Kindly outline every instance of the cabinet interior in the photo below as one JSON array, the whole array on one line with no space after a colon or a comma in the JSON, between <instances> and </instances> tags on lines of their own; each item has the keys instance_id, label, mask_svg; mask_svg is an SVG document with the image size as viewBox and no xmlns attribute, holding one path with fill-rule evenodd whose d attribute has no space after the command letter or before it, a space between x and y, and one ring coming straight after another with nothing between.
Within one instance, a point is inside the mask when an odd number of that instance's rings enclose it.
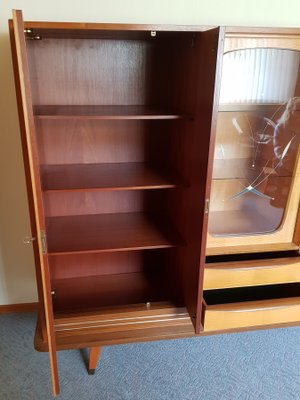
<instances>
[{"instance_id":1,"label":"cabinet interior","mask_svg":"<svg viewBox=\"0 0 300 400\"><path fill-rule=\"evenodd\" d=\"M90 347L90 360L99 357L100 346L132 342L184 337L247 328L299 323L299 213L299 132L287 143L279 143L274 130L284 111L278 101L242 101L237 104L222 102L218 106L224 48L237 51L235 61L242 58L239 52L272 48L296 51L300 47L299 30L250 29L205 27L23 22L21 11L14 11L13 20L9 21L32 230L38 289L40 309L35 338L36 350L49 351L54 395L59 393L56 350ZM300 92L299 53L293 60L294 75L290 100L297 106ZM270 76L259 68L253 77ZM278 68L279 75L289 77L287 69ZM276 145L283 148L281 155L275 152ZM290 159L282 161L288 150ZM246 188L247 196L239 195Z\"/></svg>"},{"instance_id":2,"label":"cabinet interior","mask_svg":"<svg viewBox=\"0 0 300 400\"><path fill-rule=\"evenodd\" d=\"M200 269L202 226L190 226L193 219L201 220L204 215L204 200L213 93L214 72L209 70L211 45L217 46L216 38L208 32L89 31L49 29L38 29L40 40L27 40L27 45L40 179L46 223L47 248L54 312L136 304L142 303L148 307L154 302L168 302L178 306L190 307L194 314L198 303L198 285Z\"/></svg>"}]
</instances>

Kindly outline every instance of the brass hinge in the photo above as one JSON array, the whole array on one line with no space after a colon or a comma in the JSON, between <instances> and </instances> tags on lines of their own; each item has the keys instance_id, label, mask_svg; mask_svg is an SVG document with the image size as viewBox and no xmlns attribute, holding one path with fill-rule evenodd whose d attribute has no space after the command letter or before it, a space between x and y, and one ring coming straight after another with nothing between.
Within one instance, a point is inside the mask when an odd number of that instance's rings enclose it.
<instances>
[{"instance_id":1,"label":"brass hinge","mask_svg":"<svg viewBox=\"0 0 300 400\"><path fill-rule=\"evenodd\" d=\"M208 214L209 212L210 199L208 198L206 198L205 201L205 214Z\"/></svg>"},{"instance_id":2,"label":"brass hinge","mask_svg":"<svg viewBox=\"0 0 300 400\"><path fill-rule=\"evenodd\" d=\"M46 235L45 231L40 231L40 238L41 244L42 254L45 255L47 251L47 244Z\"/></svg>"}]
</instances>

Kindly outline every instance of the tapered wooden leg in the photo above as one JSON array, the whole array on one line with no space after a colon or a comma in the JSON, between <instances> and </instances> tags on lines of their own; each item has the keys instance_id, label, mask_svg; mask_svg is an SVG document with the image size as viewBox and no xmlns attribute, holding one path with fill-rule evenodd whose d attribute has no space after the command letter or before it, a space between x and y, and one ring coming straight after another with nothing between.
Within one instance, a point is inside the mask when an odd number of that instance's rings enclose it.
<instances>
[{"instance_id":1,"label":"tapered wooden leg","mask_svg":"<svg viewBox=\"0 0 300 400\"><path fill-rule=\"evenodd\" d=\"M101 347L91 347L90 350L89 357L88 374L92 375L95 374L96 367L98 362L101 351Z\"/></svg>"}]
</instances>

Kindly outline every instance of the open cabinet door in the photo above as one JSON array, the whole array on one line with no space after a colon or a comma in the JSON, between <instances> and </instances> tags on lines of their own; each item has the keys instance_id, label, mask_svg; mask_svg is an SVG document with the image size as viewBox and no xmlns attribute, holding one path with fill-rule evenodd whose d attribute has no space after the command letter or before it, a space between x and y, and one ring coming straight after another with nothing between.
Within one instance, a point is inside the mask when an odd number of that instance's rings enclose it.
<instances>
[{"instance_id":1,"label":"open cabinet door","mask_svg":"<svg viewBox=\"0 0 300 400\"><path fill-rule=\"evenodd\" d=\"M42 281L42 288L44 304L47 338L50 360L52 380L53 392L55 396L59 394L59 387L56 348L51 293L50 279L45 231L45 221L42 194L40 183L40 177L38 161L36 137L35 126L31 96L31 91L28 62L26 48L26 41L24 33L24 25L21 11L17 10L13 10L13 20L12 29L10 29L12 50L17 94L21 134L25 136L27 151L26 159L28 159L33 199L34 218L36 222L36 229L38 242L40 274Z\"/></svg>"},{"instance_id":2,"label":"open cabinet door","mask_svg":"<svg viewBox=\"0 0 300 400\"><path fill-rule=\"evenodd\" d=\"M208 215L208 207L210 190L216 116L220 77L220 67L223 51L224 28L211 28L197 33L194 37L191 44L181 56L183 67L179 68L180 72L188 67L188 73L181 72L178 79L180 92L180 108L191 108L194 117L181 124L180 128L172 138L174 152L178 157L173 168L179 170L188 183L183 189L171 194L170 208L173 212L172 216L178 230L183 236L186 245L173 249L174 258L170 264L174 267L173 271L178 271L180 285L177 291L183 294L183 300L194 326L196 335L202 331L202 291L205 259Z\"/></svg>"},{"instance_id":3,"label":"open cabinet door","mask_svg":"<svg viewBox=\"0 0 300 400\"><path fill-rule=\"evenodd\" d=\"M195 209L196 207L195 201L201 202L199 227L196 233L196 223L191 221L191 226L194 231L194 236L199 242L200 247L199 258L199 278L197 282L197 292L195 328L197 334L203 329L202 317L203 303L203 280L206 252L206 247L208 223L209 200L210 198L215 136L219 94L221 78L221 68L223 53L225 31L223 27L206 30L202 34L198 49L199 61L200 66L197 83L197 95L195 119L195 127L196 135L195 143L192 147L191 154L196 160L198 157L198 173L196 170L194 174L195 189L200 181L200 185L192 196ZM196 242L196 239L190 242Z\"/></svg>"}]
</instances>

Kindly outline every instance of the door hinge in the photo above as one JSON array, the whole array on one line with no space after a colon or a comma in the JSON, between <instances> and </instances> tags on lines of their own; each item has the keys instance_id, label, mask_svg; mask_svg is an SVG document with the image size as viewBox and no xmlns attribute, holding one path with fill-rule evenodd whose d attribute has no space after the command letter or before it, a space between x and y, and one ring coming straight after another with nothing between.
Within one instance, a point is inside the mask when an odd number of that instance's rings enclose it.
<instances>
[{"instance_id":1,"label":"door hinge","mask_svg":"<svg viewBox=\"0 0 300 400\"><path fill-rule=\"evenodd\" d=\"M46 235L45 231L40 231L40 236L41 244L42 254L45 255L47 251L47 244Z\"/></svg>"},{"instance_id":2,"label":"door hinge","mask_svg":"<svg viewBox=\"0 0 300 400\"><path fill-rule=\"evenodd\" d=\"M37 239L36 238L36 237L29 236L25 236L23 239L23 243L26 244L30 244Z\"/></svg>"},{"instance_id":3,"label":"door hinge","mask_svg":"<svg viewBox=\"0 0 300 400\"><path fill-rule=\"evenodd\" d=\"M208 198L206 198L205 201L205 214L208 214L209 212L210 199Z\"/></svg>"}]
</instances>

